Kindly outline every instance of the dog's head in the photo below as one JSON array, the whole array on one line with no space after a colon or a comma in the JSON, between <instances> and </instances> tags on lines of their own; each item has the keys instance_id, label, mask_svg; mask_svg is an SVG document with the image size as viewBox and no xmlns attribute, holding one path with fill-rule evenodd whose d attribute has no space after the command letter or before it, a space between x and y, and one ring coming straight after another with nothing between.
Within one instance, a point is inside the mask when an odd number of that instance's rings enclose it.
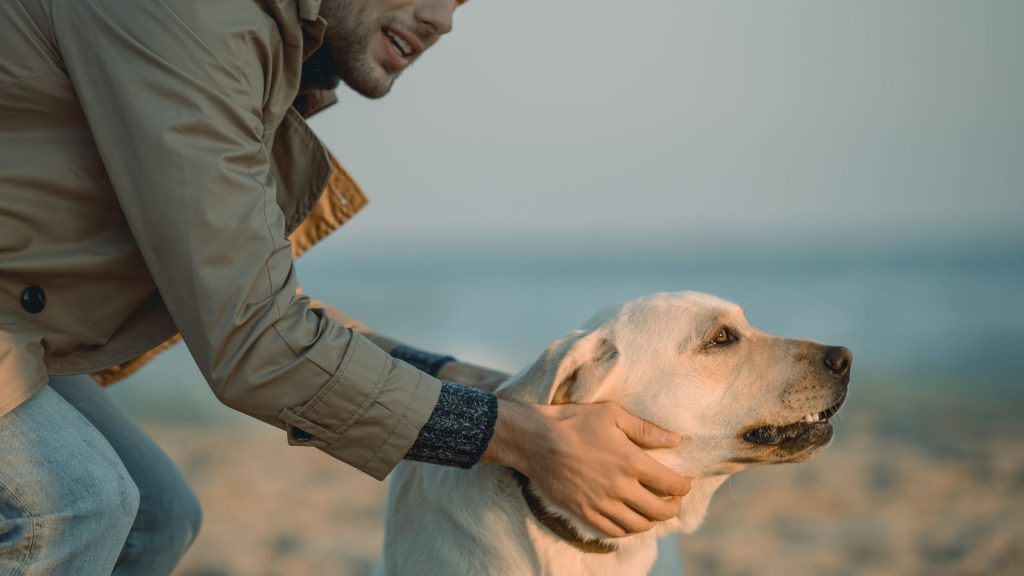
<instances>
[{"instance_id":1,"label":"dog's head","mask_svg":"<svg viewBox=\"0 0 1024 576\"><path fill-rule=\"evenodd\" d=\"M670 468L695 479L678 519L661 527L660 533L673 530L692 531L699 526L714 491L729 475L755 464L803 461L828 444L834 431L828 419L837 412L846 397L851 359L848 349L769 335L750 327L739 306L705 294L686 292L654 295L601 312L584 326L553 343L537 362L511 379L498 391L502 397L537 403L576 403L615 402L635 415L682 435L685 441L676 449L651 451L651 455Z\"/></svg>"}]
</instances>

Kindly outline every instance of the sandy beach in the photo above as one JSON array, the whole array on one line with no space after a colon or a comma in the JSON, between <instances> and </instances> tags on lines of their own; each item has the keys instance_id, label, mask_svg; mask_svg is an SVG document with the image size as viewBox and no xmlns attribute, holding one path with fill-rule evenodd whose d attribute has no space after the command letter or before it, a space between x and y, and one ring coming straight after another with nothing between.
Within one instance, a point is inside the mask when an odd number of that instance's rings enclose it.
<instances>
[{"instance_id":1,"label":"sandy beach","mask_svg":"<svg viewBox=\"0 0 1024 576\"><path fill-rule=\"evenodd\" d=\"M1020 400L980 403L965 396L910 397L875 394L850 404L836 421L837 437L829 448L807 463L754 469L733 477L716 495L705 524L696 534L680 537L687 575L881 574L1017 575L1024 566L1024 454L1019 445L1024 425L1016 415ZM201 537L175 573L180 576L360 575L367 573L380 553L386 486L312 449L286 448L280 431L260 425L159 424L146 427L185 471L204 505L205 517Z\"/></svg>"}]
</instances>

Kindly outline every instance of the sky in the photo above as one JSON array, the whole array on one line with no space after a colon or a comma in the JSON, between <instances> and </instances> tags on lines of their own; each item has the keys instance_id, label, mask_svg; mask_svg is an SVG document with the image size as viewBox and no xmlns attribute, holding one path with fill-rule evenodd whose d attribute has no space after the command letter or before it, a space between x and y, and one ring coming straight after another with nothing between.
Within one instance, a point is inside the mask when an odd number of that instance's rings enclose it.
<instances>
[{"instance_id":1,"label":"sky","mask_svg":"<svg viewBox=\"0 0 1024 576\"><path fill-rule=\"evenodd\" d=\"M341 102L313 120L314 129L369 193L372 204L345 229L348 237L374 241L414 238L638 237L656 235L690 238L860 242L921 239L1024 239L1024 33L1024 2L985 0L775 0L771 2L644 0L636 2L473 0L456 11L454 30L402 76L387 97L372 102L341 88Z\"/></svg>"}]
</instances>

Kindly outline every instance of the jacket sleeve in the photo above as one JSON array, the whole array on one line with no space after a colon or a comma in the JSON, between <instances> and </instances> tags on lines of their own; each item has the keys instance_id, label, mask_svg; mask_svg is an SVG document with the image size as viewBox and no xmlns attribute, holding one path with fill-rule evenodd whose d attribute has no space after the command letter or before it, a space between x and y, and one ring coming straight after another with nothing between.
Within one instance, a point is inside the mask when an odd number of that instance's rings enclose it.
<instances>
[{"instance_id":1,"label":"jacket sleeve","mask_svg":"<svg viewBox=\"0 0 1024 576\"><path fill-rule=\"evenodd\" d=\"M315 446L379 479L384 477L409 450L437 402L441 382L393 359L364 337L332 320L300 294L285 233L285 218L278 205L266 142L275 126L262 114L272 78L280 69L279 39L273 21L251 0L186 1L76 0L57 4L53 17L58 45L119 204L157 287L196 362L218 398L231 407L289 431L289 443Z\"/></svg>"}]
</instances>

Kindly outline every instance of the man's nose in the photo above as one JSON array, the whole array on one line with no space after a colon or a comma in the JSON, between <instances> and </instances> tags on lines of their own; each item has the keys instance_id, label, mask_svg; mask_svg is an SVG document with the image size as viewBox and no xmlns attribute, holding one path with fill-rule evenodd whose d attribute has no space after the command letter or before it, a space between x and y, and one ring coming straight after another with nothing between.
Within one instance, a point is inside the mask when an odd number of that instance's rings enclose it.
<instances>
[{"instance_id":1,"label":"man's nose","mask_svg":"<svg viewBox=\"0 0 1024 576\"><path fill-rule=\"evenodd\" d=\"M431 29L432 32L438 36L446 34L452 30L454 9L457 5L457 0L424 0L418 4L415 13L415 17L418 23L422 24Z\"/></svg>"}]
</instances>

